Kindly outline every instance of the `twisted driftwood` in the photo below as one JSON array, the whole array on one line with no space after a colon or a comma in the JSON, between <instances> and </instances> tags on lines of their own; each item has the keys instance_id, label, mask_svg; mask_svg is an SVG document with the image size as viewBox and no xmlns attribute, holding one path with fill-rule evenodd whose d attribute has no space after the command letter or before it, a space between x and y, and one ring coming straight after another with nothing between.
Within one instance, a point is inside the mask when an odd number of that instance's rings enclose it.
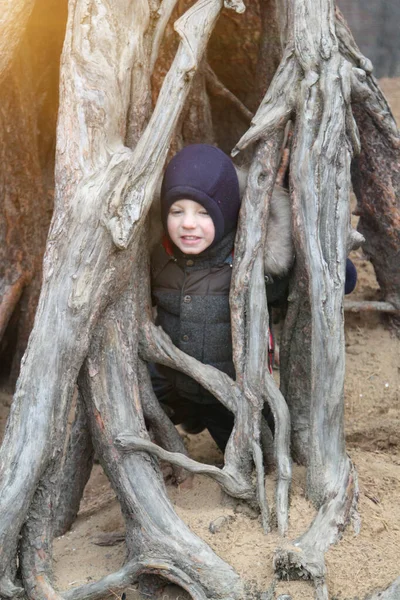
<instances>
[{"instance_id":1,"label":"twisted driftwood","mask_svg":"<svg viewBox=\"0 0 400 600\"><path fill-rule=\"evenodd\" d=\"M31 597L40 598L57 595L51 584L51 542L53 530L52 514L58 487L58 469L65 435L67 415L77 375L88 353L94 330L108 304L113 303L130 281L139 239L176 123L190 87L190 82L222 5L218 0L203 1L188 11L176 25L182 41L149 124L132 152L123 145L121 125L127 117L136 124L136 135L147 119L150 93L149 82L133 87L130 98L130 82L126 74L133 66L140 69L140 60L150 60L152 38L148 35L149 16L142 2L143 14L138 19L138 10L121 0L113 5L113 14L103 9L92 22L88 30L79 26L95 6L77 2L71 7L64 51L61 87L69 92L62 97L58 134L57 199L44 265L44 281L34 328L22 368L0 456L1 485L0 490L0 596L11 597L24 591L13 584L18 534L29 510L21 542L21 568L25 589ZM241 585L236 574L184 527L180 543L168 541L169 548L175 544L176 559L160 564L149 559L133 570L137 574L145 570L161 572L182 585L196 598L240 596ZM164 521L168 534L175 528L179 537L178 521L161 490L157 490L153 507L155 521ZM109 36L128 38L128 32L143 43L125 48L115 43L112 65L107 52L103 61L96 50L113 43ZM79 78L98 82L88 105L84 89L78 83ZM116 63L123 78L108 77ZM109 423L115 437L121 427L116 420ZM83 373L81 388L94 394ZM204 570L198 570L197 551L204 560ZM172 566L180 558L185 572ZM197 581L190 583L190 560L194 560L191 576ZM132 239L129 249L122 253L114 247L125 248ZM100 385L110 384L108 372ZM153 484L160 486L160 479L152 476ZM108 450L115 459L115 451L108 443ZM218 584L217 570L223 574ZM91 44L86 44L86 35L90 36ZM116 382L123 376L115 372ZM98 119L97 126L92 117L95 113Z\"/></svg>"},{"instance_id":2,"label":"twisted driftwood","mask_svg":"<svg viewBox=\"0 0 400 600\"><path fill-rule=\"evenodd\" d=\"M351 147L359 151L357 128L352 115L350 99L352 68L340 53L335 30L334 3L327 0L316 6L310 2L295 1L288 11L288 35L286 51L268 92L254 118L250 129L237 145L238 151L285 123L289 117L295 116L290 173L295 226L296 264L281 350L282 390L290 406L293 426L292 439L296 457L307 464L307 492L319 511L310 529L290 547L278 551L274 566L282 576L298 576L314 579L318 596L326 596L324 553L330 544L335 542L354 511L357 497L357 486L354 469L344 449L343 416L344 354L342 309L343 305L344 268L348 246ZM317 12L311 26L305 17L310 11Z\"/></svg>"}]
</instances>

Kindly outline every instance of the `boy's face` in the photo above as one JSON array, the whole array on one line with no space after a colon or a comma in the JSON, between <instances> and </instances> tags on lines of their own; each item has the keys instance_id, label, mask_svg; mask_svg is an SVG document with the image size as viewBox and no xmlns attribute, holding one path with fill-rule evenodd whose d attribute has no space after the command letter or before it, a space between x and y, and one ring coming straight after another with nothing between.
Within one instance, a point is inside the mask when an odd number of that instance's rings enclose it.
<instances>
[{"instance_id":1,"label":"boy's face","mask_svg":"<svg viewBox=\"0 0 400 600\"><path fill-rule=\"evenodd\" d=\"M182 199L173 203L169 211L167 222L168 233L173 243L185 254L198 254L202 252L212 244L215 236L215 229L213 221L204 207L200 204L192 200L186 199Z\"/></svg>"}]
</instances>

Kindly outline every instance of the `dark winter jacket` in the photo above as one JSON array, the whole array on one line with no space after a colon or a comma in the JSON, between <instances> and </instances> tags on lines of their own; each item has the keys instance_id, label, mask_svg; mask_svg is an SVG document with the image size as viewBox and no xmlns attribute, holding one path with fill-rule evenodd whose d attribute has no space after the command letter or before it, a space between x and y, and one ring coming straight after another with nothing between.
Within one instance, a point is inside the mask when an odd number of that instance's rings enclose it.
<instances>
[{"instance_id":1,"label":"dark winter jacket","mask_svg":"<svg viewBox=\"0 0 400 600\"><path fill-rule=\"evenodd\" d=\"M152 256L152 290L153 304L157 306L157 322L171 338L174 344L186 353L205 364L210 364L235 379L235 372L232 360L232 347L229 300L229 294L231 279L232 254L235 232L231 232L214 247L198 255L185 255L174 246L173 255L160 244L155 250ZM161 367L162 372L176 388L179 394L196 402L207 403L217 403L216 399L191 378L177 371ZM284 295L287 287L287 280L284 286L269 285L268 296L274 296L274 286L280 295Z\"/></svg>"}]
</instances>

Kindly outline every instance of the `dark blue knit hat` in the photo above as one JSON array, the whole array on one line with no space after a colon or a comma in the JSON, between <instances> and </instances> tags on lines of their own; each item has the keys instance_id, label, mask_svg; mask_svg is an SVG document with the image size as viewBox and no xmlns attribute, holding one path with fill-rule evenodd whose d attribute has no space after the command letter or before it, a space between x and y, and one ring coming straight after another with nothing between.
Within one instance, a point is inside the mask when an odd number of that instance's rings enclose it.
<instances>
[{"instance_id":1,"label":"dark blue knit hat","mask_svg":"<svg viewBox=\"0 0 400 600\"><path fill-rule=\"evenodd\" d=\"M215 235L212 246L222 239L224 235L236 228L240 206L240 196L238 178L232 161L224 152L213 146L205 144L194 144L186 147L176 154L169 163L164 175L161 191L161 217L164 228L167 233L167 218L171 205L179 199L188 199L198 202L207 210L214 223Z\"/></svg>"}]
</instances>

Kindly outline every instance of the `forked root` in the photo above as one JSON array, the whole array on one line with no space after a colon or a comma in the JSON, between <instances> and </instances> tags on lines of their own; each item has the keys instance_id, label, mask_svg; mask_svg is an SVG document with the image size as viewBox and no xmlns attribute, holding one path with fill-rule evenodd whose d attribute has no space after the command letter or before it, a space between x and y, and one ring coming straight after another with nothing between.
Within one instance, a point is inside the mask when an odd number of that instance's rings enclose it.
<instances>
[{"instance_id":1,"label":"forked root","mask_svg":"<svg viewBox=\"0 0 400 600\"><path fill-rule=\"evenodd\" d=\"M299 538L293 542L277 549L274 559L274 566L277 576L282 579L289 580L303 579L312 581L315 586L317 600L328 598L327 589L325 581L326 569L324 555L330 545L335 543L340 539L347 524L353 519L358 534L358 516L356 508L358 497L358 485L356 471L349 460L349 471L338 486L339 490L337 494L323 503L309 529Z\"/></svg>"},{"instance_id":2,"label":"forked root","mask_svg":"<svg viewBox=\"0 0 400 600\"><path fill-rule=\"evenodd\" d=\"M155 558L150 561L131 561L118 571L103 578L96 582L81 586L64 593L62 597L66 600L99 600L108 596L114 596L120 593L129 586L135 583L142 574L153 575L160 576L177 585L189 593L193 600L207 600L208 597L200 586L189 578L183 571L177 568L171 563L165 560L165 557L160 557L159 561Z\"/></svg>"}]
</instances>

